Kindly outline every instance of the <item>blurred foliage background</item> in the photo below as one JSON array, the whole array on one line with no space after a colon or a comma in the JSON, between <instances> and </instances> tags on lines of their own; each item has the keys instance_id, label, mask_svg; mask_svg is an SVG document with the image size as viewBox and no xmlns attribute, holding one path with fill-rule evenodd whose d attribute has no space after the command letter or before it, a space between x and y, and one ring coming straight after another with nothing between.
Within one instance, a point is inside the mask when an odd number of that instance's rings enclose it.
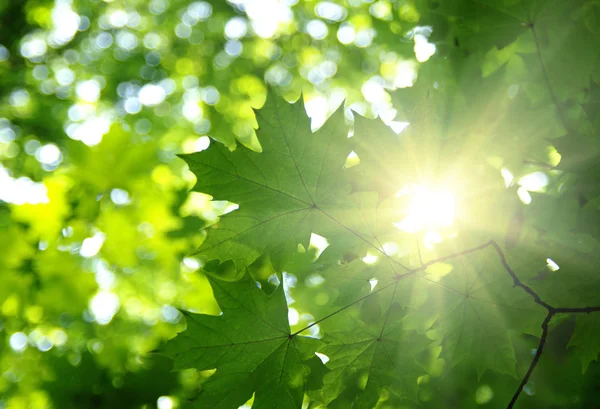
<instances>
[{"instance_id":1,"label":"blurred foliage background","mask_svg":"<svg viewBox=\"0 0 600 409\"><path fill-rule=\"evenodd\" d=\"M171 372L168 360L148 354L184 327L178 308L207 313L219 313L206 279L199 272L202 261L188 256L203 240L202 228L230 209L228 203L210 201L210 196L188 192L195 179L176 155L206 149L210 143L222 143L232 148L238 143L260 150L254 131L256 123L252 109L263 106L268 85L290 101L303 96L315 129L345 100L346 108L370 117L378 116L393 125L400 109L392 98L396 89L412 86L421 69L462 52L477 56L458 85L493 75L508 62L509 75L524 78L529 58L536 58L532 43L502 34L507 24L496 13L471 15L468 5L420 0L349 0L327 1L268 0L54 0L0 0L0 408L175 408L193 398L208 374L191 371ZM556 329L555 346L538 369L540 388L527 391L543 407L559 407L575 399L576 407L598 407L600 370L594 361L583 374L580 362L565 357L574 322L567 320ZM536 11L555 8L555 14L568 16L584 29L578 43L590 58L575 60L575 85L556 74L558 99L582 101L598 89L597 57L591 52L600 31L600 7L598 1L578 1L566 11L557 7L560 2L538 1ZM423 390L421 407L479 407L514 388L513 378L492 373L479 380L469 372L458 384L448 380L432 380ZM547 141L542 145L519 145L520 149L539 149L543 154L534 158L553 167L560 156ZM452 30L448 27L462 18L480 22L479 30ZM546 128L561 128L553 108L540 117ZM533 170L522 166L520 155L512 168L515 178ZM510 162L513 148L507 143L494 151ZM574 71L565 61L551 65L551 70ZM571 121L582 115L579 108L566 106ZM599 122L590 116L577 126L592 128ZM592 186L581 200L594 202L597 192ZM530 95L545 94L531 81ZM587 67L579 82L577 67ZM507 8L521 2L506 1ZM441 75L433 68L429 76ZM568 93L574 85L579 93Z\"/></svg>"}]
</instances>

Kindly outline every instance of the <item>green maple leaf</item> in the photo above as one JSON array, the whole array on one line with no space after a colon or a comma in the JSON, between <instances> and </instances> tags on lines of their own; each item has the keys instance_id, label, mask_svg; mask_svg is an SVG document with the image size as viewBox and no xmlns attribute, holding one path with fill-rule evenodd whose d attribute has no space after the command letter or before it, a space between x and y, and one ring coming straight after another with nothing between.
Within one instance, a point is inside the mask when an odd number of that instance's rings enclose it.
<instances>
[{"instance_id":1,"label":"green maple leaf","mask_svg":"<svg viewBox=\"0 0 600 409\"><path fill-rule=\"evenodd\" d=\"M188 315L188 329L166 345L165 353L176 360L176 368L217 369L205 384L198 402L200 407L233 408L244 403L255 393L254 408L301 408L304 395L329 407L366 409L406 399L419 401L419 378L430 370L424 355L437 362L436 377L459 366L472 368L480 378L487 370L518 376L514 339L522 334L540 336L542 322L550 310L516 284L500 247L480 244L492 238L503 239L511 218L523 214L518 237L511 239L510 258L528 258L526 263L517 263L520 277L538 291L549 302L559 301L557 287L572 289L585 297L577 302L594 298L593 288L581 290L582 279L567 282L555 275L549 280L539 278L538 257L543 251L568 250L568 243L557 243L543 249L535 245L522 246L544 214L532 204L528 213L516 204L515 189L506 189L499 171L485 160L485 141L503 138L500 125L474 145L473 129L463 130L470 117L464 105L465 95L456 95L457 103L440 107L438 103L449 97L456 84L452 81L436 95L429 83L412 90L419 100L406 99L404 114L412 121L408 129L398 135L381 122L356 116L354 137L347 139L341 109L316 133L312 133L301 101L291 105L270 95L265 107L257 112L262 153L239 147L233 152L215 143L206 151L184 157L199 180L194 189L239 204L239 209L225 216L211 229L197 253L213 261L204 270L217 271L234 263L237 271L247 268L263 285L272 285L272 275L285 271L298 281L288 289L288 301L301 316L291 331L287 319L288 309L281 285L268 297L247 273L238 283L210 279L223 316ZM471 207L466 223L457 222L460 236L427 251L414 244L415 236L394 228L409 206L393 193L404 184L426 180L442 181L450 174L467 202L477 196L477 206ZM581 331L571 344L581 350L584 365L598 354ZM327 238L328 246L320 255L308 244L312 232ZM578 220L576 216L547 223L560 227L565 238ZM322 337L323 348L298 335L309 329ZM361 160L357 167L343 168L349 151L354 150ZM433 262L423 265L422 256L436 257L447 255L444 263ZM315 350L330 357L325 369L314 355ZM375 249L378 261L369 265L362 258ZM537 227L545 241L555 236ZM396 247L397 251L387 254L385 243ZM480 246L458 258L462 249ZM558 255L566 270L571 266ZM518 115L517 104L508 111Z\"/></svg>"},{"instance_id":2,"label":"green maple leaf","mask_svg":"<svg viewBox=\"0 0 600 409\"><path fill-rule=\"evenodd\" d=\"M265 252L269 252L275 265L281 265L280 256L292 251L299 242L307 248L310 233L339 227L326 212L340 202L340 197L349 193L343 182L343 166L349 153L347 133L342 109L338 110L322 129L313 134L301 99L293 105L270 94L264 107L256 112L259 128L257 132L263 152L254 152L240 145L232 152L220 144L213 144L205 151L183 157L198 179L195 190L212 195L217 200L227 200L238 204L241 208L219 222L197 252L208 259L233 260L241 267L249 264Z\"/></svg>"},{"instance_id":3,"label":"green maple leaf","mask_svg":"<svg viewBox=\"0 0 600 409\"><path fill-rule=\"evenodd\" d=\"M291 334L287 317L288 311L282 284L269 297L261 290L247 273L240 281L229 282L209 277L215 297L222 311L222 316L186 313L187 329L166 344L161 352L174 360L174 370L193 368L200 370L217 369L205 384L196 404L201 408L236 409L250 399L254 393L254 408L265 409L295 409L301 406L307 376L313 363L309 363L317 346L315 340Z\"/></svg>"},{"instance_id":4,"label":"green maple leaf","mask_svg":"<svg viewBox=\"0 0 600 409\"><path fill-rule=\"evenodd\" d=\"M578 226L579 219L586 209L581 208L576 192L566 192L558 197L534 194L532 203L525 212L526 234L519 242L519 246L511 250L512 264L521 271L521 278L530 284L543 300L556 307L581 307L596 305L600 302L600 297L596 289L600 279L597 273L597 267L600 260L600 241L586 232L591 228L585 225ZM548 259L553 264L550 270Z\"/></svg>"},{"instance_id":5,"label":"green maple leaf","mask_svg":"<svg viewBox=\"0 0 600 409\"><path fill-rule=\"evenodd\" d=\"M350 318L347 323L351 329L333 330L322 339L327 344L319 351L332 358L326 365L331 370L323 378L324 386L318 399L328 403L342 397L348 407L369 408L375 407L383 390L387 389L399 399L418 401L418 389L417 378L426 373L424 366L417 361L417 356L431 344L425 337L405 327L402 319L404 312L397 303L390 304L390 297L394 295L393 284L382 301L389 304L389 309L380 310L379 317L369 316L369 323L355 318ZM358 388L354 387L358 382Z\"/></svg>"},{"instance_id":6,"label":"green maple leaf","mask_svg":"<svg viewBox=\"0 0 600 409\"><path fill-rule=\"evenodd\" d=\"M534 302L527 294L515 287L512 279L500 265L497 253L489 247L476 253L431 266L408 285L401 284L398 289L399 299L406 300L402 303L412 310L407 319L415 326L419 326L425 330L430 338L440 342L442 349L441 356L449 367L464 361L474 368L480 377L489 369L516 376L515 368L516 360L512 339L512 334L524 333L539 336L540 331L539 326L545 315L545 310Z\"/></svg>"},{"instance_id":7,"label":"green maple leaf","mask_svg":"<svg viewBox=\"0 0 600 409\"><path fill-rule=\"evenodd\" d=\"M598 338L600 334L600 317L596 314L592 314L588 315L580 315L577 317L575 329L572 337L569 343L569 347L573 347L577 356L578 356L582 363L582 369L584 373L592 361L596 361L600 353L600 343L598 343Z\"/></svg>"}]
</instances>

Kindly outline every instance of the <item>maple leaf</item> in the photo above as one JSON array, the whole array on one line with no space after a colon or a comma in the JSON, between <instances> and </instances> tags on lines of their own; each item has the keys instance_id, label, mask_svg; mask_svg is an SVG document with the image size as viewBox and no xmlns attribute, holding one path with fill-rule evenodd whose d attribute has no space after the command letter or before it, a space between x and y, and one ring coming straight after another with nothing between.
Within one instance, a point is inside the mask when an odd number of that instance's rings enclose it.
<instances>
[{"instance_id":1,"label":"maple leaf","mask_svg":"<svg viewBox=\"0 0 600 409\"><path fill-rule=\"evenodd\" d=\"M205 384L198 402L200 407L235 408L254 396L254 408L300 409L305 395L332 408L370 409L382 402L418 401L420 376L427 375L433 361L438 362L435 377L464 363L481 377L488 370L519 377L514 341L521 333L540 337L539 351L543 350L552 316L560 312L584 312L598 307L556 308L547 302L557 302L558 286L582 293L580 304L594 299L593 289L581 289L580 279L569 283L554 275L529 286L525 283L536 279L539 247L517 245L530 236L533 217L515 204L514 189L506 189L498 170L488 164L467 136L459 131L468 118L464 110L449 123L445 123L446 112L434 102L449 97L447 91L429 98L430 84L412 90L423 97L416 103L407 100L407 113L415 121L401 134L391 131L383 122L356 116L354 137L347 138L340 108L318 132L312 133L302 103L288 104L270 94L265 107L257 112L262 153L239 147L232 152L217 143L202 152L184 157L198 179L195 190L239 204L239 209L223 216L209 231L197 253L209 261L204 270L218 272L214 260L249 272L235 283L209 277L223 316L187 314L188 329L166 345L164 352L175 360L175 368L217 369ZM397 185L420 179L443 179L445 174L474 176L458 182L466 195L485 196L469 214L470 224L459 223L461 235L427 250L413 244L416 237L393 226L407 212L407 203L393 191ZM508 256L524 271L521 280L510 266L501 248L489 236L500 239L516 209L527 219ZM585 365L598 354L582 330L572 339ZM283 271L294 279L285 296L281 284L268 297L258 286L251 274L262 284L272 286ZM326 237L328 246L320 254L308 243L312 233ZM358 154L361 163L348 169L343 166L351 148ZM287 319L289 302L301 315L291 329ZM314 353L319 352L330 358L324 367ZM542 221L546 224L573 226L574 219L558 223ZM309 330L321 340L299 336ZM377 257L364 258L373 249ZM461 158L459 166L455 166L455 154ZM569 246L557 245L563 252Z\"/></svg>"},{"instance_id":2,"label":"maple leaf","mask_svg":"<svg viewBox=\"0 0 600 409\"><path fill-rule=\"evenodd\" d=\"M368 322L352 316L341 325L342 329L331 329L323 339L325 346L318 351L332 358L327 364L329 371L323 378L324 387L320 392L319 398L326 403L337 400L346 402L347 407L372 408L377 404L384 389L388 390L398 398L418 401L418 377L427 374L424 365L417 360L418 355L427 350L431 342L426 337L415 332L413 328L405 328L405 311L394 299L397 282L386 288L387 294L379 293L380 299L371 298L372 303L389 305L388 309L378 309L378 314L368 314ZM353 388L357 382L359 387Z\"/></svg>"},{"instance_id":3,"label":"maple leaf","mask_svg":"<svg viewBox=\"0 0 600 409\"><path fill-rule=\"evenodd\" d=\"M441 356L450 368L462 361L475 368L480 378L485 371L490 369L516 377L515 367L516 359L513 347L512 333L523 333L538 336L540 322L544 320L545 311L526 293L519 288L515 288L513 279L503 268L497 253L492 246L486 246L477 252L464 257L457 257L442 263L437 263L429 267L408 285L398 287L399 298L405 306L411 310L407 319L414 325L423 329L431 339L437 340L442 346ZM427 294L417 298L412 294Z\"/></svg>"},{"instance_id":4,"label":"maple leaf","mask_svg":"<svg viewBox=\"0 0 600 409\"><path fill-rule=\"evenodd\" d=\"M187 329L166 344L160 352L173 359L175 370L191 368L202 370L217 369L205 384L196 404L201 408L236 409L250 399L254 392L254 408L295 409L301 406L307 376L310 372L308 360L312 359L317 345L316 340L291 334L287 317L288 311L282 284L267 296L247 274L237 282L229 282L209 277L215 297L222 311L222 316L215 316L185 312Z\"/></svg>"},{"instance_id":5,"label":"maple leaf","mask_svg":"<svg viewBox=\"0 0 600 409\"><path fill-rule=\"evenodd\" d=\"M240 145L232 153L221 144L213 144L206 151L182 156L198 179L195 190L212 195L215 200L226 200L238 204L240 208L220 221L197 252L208 259L233 260L240 266L248 265L265 252L269 252L275 264L282 265L278 257L293 249L299 243L307 247L311 232L319 232L328 227L340 228L326 212L328 208L339 206L340 198L349 192L343 181L343 166L349 151L343 111L341 107L320 130L313 134L301 99L293 105L270 94L264 107L256 111L259 128L257 132L263 152L254 152Z\"/></svg>"},{"instance_id":6,"label":"maple leaf","mask_svg":"<svg viewBox=\"0 0 600 409\"><path fill-rule=\"evenodd\" d=\"M596 314L589 315L581 315L577 316L575 329L572 337L569 343L569 347L575 349L576 354L582 362L582 372L585 372L589 366L591 362L597 360L600 353L600 345L598 342L598 337L600 333L600 317Z\"/></svg>"}]
</instances>

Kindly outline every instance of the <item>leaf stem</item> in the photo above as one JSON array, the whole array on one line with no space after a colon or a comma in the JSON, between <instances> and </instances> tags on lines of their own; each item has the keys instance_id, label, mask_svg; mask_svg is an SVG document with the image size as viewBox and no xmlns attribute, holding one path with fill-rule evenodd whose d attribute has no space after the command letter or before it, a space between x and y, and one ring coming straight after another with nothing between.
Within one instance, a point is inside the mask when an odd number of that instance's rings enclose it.
<instances>
[{"instance_id":1,"label":"leaf stem","mask_svg":"<svg viewBox=\"0 0 600 409\"><path fill-rule=\"evenodd\" d=\"M377 293L378 293L392 286L393 285L397 284L397 281L393 281L386 285L375 291L373 291L366 295L339 309L318 320L299 330L292 334L291 333L291 338L310 328L329 318L350 307Z\"/></svg>"}]
</instances>

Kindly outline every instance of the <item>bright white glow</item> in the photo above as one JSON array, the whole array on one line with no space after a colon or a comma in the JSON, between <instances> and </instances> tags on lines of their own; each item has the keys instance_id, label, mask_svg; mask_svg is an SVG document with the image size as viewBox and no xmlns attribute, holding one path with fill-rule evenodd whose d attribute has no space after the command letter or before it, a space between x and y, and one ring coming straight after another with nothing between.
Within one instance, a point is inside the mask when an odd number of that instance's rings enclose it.
<instances>
[{"instance_id":1,"label":"bright white glow","mask_svg":"<svg viewBox=\"0 0 600 409\"><path fill-rule=\"evenodd\" d=\"M191 3L188 7L187 13L196 21L200 20L204 21L210 17L212 13L212 8L211 4L203 1L199 1L197 2Z\"/></svg>"},{"instance_id":2,"label":"bright white glow","mask_svg":"<svg viewBox=\"0 0 600 409\"><path fill-rule=\"evenodd\" d=\"M157 403L157 408L160 409L173 409L174 405L174 402L172 398L168 396L162 396L158 398Z\"/></svg>"},{"instance_id":3,"label":"bright white glow","mask_svg":"<svg viewBox=\"0 0 600 409\"><path fill-rule=\"evenodd\" d=\"M311 37L318 40L322 39L326 37L328 33L328 28L327 24L320 20L315 19L308 22L306 26L306 30Z\"/></svg>"},{"instance_id":4,"label":"bright white glow","mask_svg":"<svg viewBox=\"0 0 600 409\"><path fill-rule=\"evenodd\" d=\"M22 89L19 89L12 92L9 97L9 104L15 107L24 107L30 102L30 98L29 94L26 90Z\"/></svg>"},{"instance_id":5,"label":"bright white glow","mask_svg":"<svg viewBox=\"0 0 600 409\"><path fill-rule=\"evenodd\" d=\"M68 111L68 116L71 121L81 121L88 118L92 117L96 111L95 106L90 104L84 103L76 103L71 106Z\"/></svg>"},{"instance_id":6,"label":"bright white glow","mask_svg":"<svg viewBox=\"0 0 600 409\"><path fill-rule=\"evenodd\" d=\"M360 163L360 159L356 153L357 152L351 151L349 155L347 157L346 161L344 165L345 168L350 168L359 164Z\"/></svg>"},{"instance_id":7,"label":"bright white glow","mask_svg":"<svg viewBox=\"0 0 600 409\"><path fill-rule=\"evenodd\" d=\"M280 26L293 20L293 15L287 0L233 0L229 2L237 5L245 11L251 21L253 30L257 35L263 38L271 38L276 34Z\"/></svg>"},{"instance_id":8,"label":"bright white glow","mask_svg":"<svg viewBox=\"0 0 600 409\"><path fill-rule=\"evenodd\" d=\"M89 258L97 255L101 248L105 240L105 234L100 232L99 232L90 237L83 240L80 250L80 255L83 257Z\"/></svg>"},{"instance_id":9,"label":"bright white glow","mask_svg":"<svg viewBox=\"0 0 600 409\"><path fill-rule=\"evenodd\" d=\"M311 119L311 128L313 131L318 128L322 126L325 122L327 118L327 114L329 109L328 99L323 96L320 95L312 97L311 99L305 101L305 107L307 114Z\"/></svg>"},{"instance_id":10,"label":"bright white glow","mask_svg":"<svg viewBox=\"0 0 600 409\"><path fill-rule=\"evenodd\" d=\"M433 44L428 42L427 37L421 34L416 34L414 37L414 50L417 61L421 62L425 62L434 54L436 50L436 46Z\"/></svg>"},{"instance_id":11,"label":"bright white glow","mask_svg":"<svg viewBox=\"0 0 600 409\"><path fill-rule=\"evenodd\" d=\"M108 264L103 260L99 260L96 264L96 268L95 279L100 289L105 290L109 290L113 289L116 284L116 276L109 268Z\"/></svg>"},{"instance_id":12,"label":"bright white glow","mask_svg":"<svg viewBox=\"0 0 600 409\"><path fill-rule=\"evenodd\" d=\"M324 282L326 280L320 275L315 273L306 278L306 284L310 287L314 287L318 286Z\"/></svg>"},{"instance_id":13,"label":"bright white glow","mask_svg":"<svg viewBox=\"0 0 600 409\"><path fill-rule=\"evenodd\" d=\"M175 308L169 305L165 305L161 307L161 319L166 322L173 323L177 323L180 319L180 315L179 311Z\"/></svg>"},{"instance_id":14,"label":"bright white glow","mask_svg":"<svg viewBox=\"0 0 600 409\"><path fill-rule=\"evenodd\" d=\"M54 344L51 339L45 336L41 336L36 343L37 348L42 352L46 352L50 350L54 345Z\"/></svg>"},{"instance_id":15,"label":"bright white glow","mask_svg":"<svg viewBox=\"0 0 600 409\"><path fill-rule=\"evenodd\" d=\"M336 74L337 70L337 64L334 62L329 60L325 60L327 61L323 61L318 67L318 70L321 75L326 78L330 78L334 76Z\"/></svg>"},{"instance_id":16,"label":"bright white glow","mask_svg":"<svg viewBox=\"0 0 600 409\"><path fill-rule=\"evenodd\" d=\"M291 295L291 288L295 287L297 279L294 275L283 271L282 276L283 279L282 283L286 300L288 307L295 302L295 301ZM271 276L274 276L278 280L276 273ZM270 276L269 281L270 282L272 281Z\"/></svg>"},{"instance_id":17,"label":"bright white glow","mask_svg":"<svg viewBox=\"0 0 600 409\"><path fill-rule=\"evenodd\" d=\"M59 149L56 145L52 144L46 144L37 149L35 155L36 159L41 163L48 165L57 165L62 159L62 155Z\"/></svg>"},{"instance_id":18,"label":"bright white glow","mask_svg":"<svg viewBox=\"0 0 600 409\"><path fill-rule=\"evenodd\" d=\"M548 269L553 272L559 270L560 268L558 264L551 259L549 258L546 259Z\"/></svg>"},{"instance_id":19,"label":"bright white glow","mask_svg":"<svg viewBox=\"0 0 600 409\"><path fill-rule=\"evenodd\" d=\"M200 262L196 259L191 257L187 257L183 259L183 265L192 271L194 271L200 268L201 266Z\"/></svg>"},{"instance_id":20,"label":"bright white glow","mask_svg":"<svg viewBox=\"0 0 600 409\"><path fill-rule=\"evenodd\" d=\"M24 41L23 39L20 49L20 52L22 56L29 59L33 59L41 57L45 55L47 50L47 46L45 41L41 38L29 37L25 37Z\"/></svg>"},{"instance_id":21,"label":"bright white glow","mask_svg":"<svg viewBox=\"0 0 600 409\"><path fill-rule=\"evenodd\" d=\"M290 325L292 325L292 326L297 324L299 320L299 314L297 310L293 308L289 308L288 313L288 320Z\"/></svg>"},{"instance_id":22,"label":"bright white glow","mask_svg":"<svg viewBox=\"0 0 600 409\"><path fill-rule=\"evenodd\" d=\"M519 179L519 185L525 189L529 191L542 191L544 187L548 185L549 181L548 177L545 173L541 172L535 172L524 176Z\"/></svg>"},{"instance_id":23,"label":"bright white glow","mask_svg":"<svg viewBox=\"0 0 600 409\"><path fill-rule=\"evenodd\" d=\"M66 332L61 329L55 329L50 333L49 338L52 343L57 346L61 346L65 345L68 340L68 336Z\"/></svg>"},{"instance_id":24,"label":"bright white glow","mask_svg":"<svg viewBox=\"0 0 600 409\"><path fill-rule=\"evenodd\" d=\"M105 32L99 34L96 38L96 45L101 48L105 49L111 46L113 42L112 34Z\"/></svg>"},{"instance_id":25,"label":"bright white glow","mask_svg":"<svg viewBox=\"0 0 600 409\"><path fill-rule=\"evenodd\" d=\"M520 186L517 190L517 194L519 198L522 202L523 203L527 205L531 203L532 199L530 194L529 193L525 188L521 187Z\"/></svg>"},{"instance_id":26,"label":"bright white glow","mask_svg":"<svg viewBox=\"0 0 600 409\"><path fill-rule=\"evenodd\" d=\"M362 261L366 264L373 264L377 262L378 258L376 255L371 254L367 254L366 256L362 258Z\"/></svg>"},{"instance_id":27,"label":"bright white glow","mask_svg":"<svg viewBox=\"0 0 600 409\"><path fill-rule=\"evenodd\" d=\"M138 98L136 97L129 97L124 101L123 106L126 112L133 115L139 113L141 110L142 106Z\"/></svg>"},{"instance_id":28,"label":"bright white glow","mask_svg":"<svg viewBox=\"0 0 600 409\"><path fill-rule=\"evenodd\" d=\"M225 36L229 39L236 40L245 36L247 32L247 23L245 18L237 16L232 18L227 22L225 26L224 31Z\"/></svg>"},{"instance_id":29,"label":"bright white glow","mask_svg":"<svg viewBox=\"0 0 600 409\"><path fill-rule=\"evenodd\" d=\"M426 247L430 249L433 249L434 245L442 242L444 240L443 239L439 233L431 231L429 231L425 233L423 240Z\"/></svg>"},{"instance_id":30,"label":"bright white glow","mask_svg":"<svg viewBox=\"0 0 600 409\"><path fill-rule=\"evenodd\" d=\"M98 81L93 79L87 81L81 82L77 84L76 89L77 96L83 101L92 103L97 101L100 97L101 86Z\"/></svg>"},{"instance_id":31,"label":"bright white glow","mask_svg":"<svg viewBox=\"0 0 600 409\"><path fill-rule=\"evenodd\" d=\"M80 24L80 17L71 7L70 1L56 1L55 6L52 11L52 17L53 29L48 37L50 45L57 46L61 46L66 44L72 40L77 32Z\"/></svg>"},{"instance_id":32,"label":"bright white glow","mask_svg":"<svg viewBox=\"0 0 600 409\"><path fill-rule=\"evenodd\" d=\"M378 280L373 278L369 280L370 287L371 287L370 289L372 292L377 285L378 283Z\"/></svg>"},{"instance_id":33,"label":"bright white glow","mask_svg":"<svg viewBox=\"0 0 600 409\"><path fill-rule=\"evenodd\" d=\"M205 150L210 146L210 138L207 136L202 136L196 140L195 145L194 143L195 152L197 152Z\"/></svg>"},{"instance_id":34,"label":"bright white glow","mask_svg":"<svg viewBox=\"0 0 600 409\"><path fill-rule=\"evenodd\" d=\"M501 170L501 174L503 178L505 183L505 187L507 187L511 186L514 180L514 177L511 171L506 168L502 168Z\"/></svg>"},{"instance_id":35,"label":"bright white glow","mask_svg":"<svg viewBox=\"0 0 600 409\"><path fill-rule=\"evenodd\" d=\"M321 360L323 364L326 364L330 359L327 355L317 352L315 352L315 355Z\"/></svg>"},{"instance_id":36,"label":"bright white glow","mask_svg":"<svg viewBox=\"0 0 600 409\"><path fill-rule=\"evenodd\" d=\"M138 46L139 41L136 35L131 32L127 30L121 30L116 36L116 42L119 47L125 50L130 51Z\"/></svg>"},{"instance_id":37,"label":"bright white glow","mask_svg":"<svg viewBox=\"0 0 600 409\"><path fill-rule=\"evenodd\" d=\"M34 182L27 177L13 178L7 169L6 169L0 165L0 201L11 203L16 205L33 204L42 204L49 203L46 186L42 183Z\"/></svg>"},{"instance_id":38,"label":"bright white glow","mask_svg":"<svg viewBox=\"0 0 600 409\"><path fill-rule=\"evenodd\" d=\"M72 124L67 127L67 133L72 139L81 141L88 146L93 146L99 144L102 140L103 135L109 131L111 123L110 119L106 117L96 117L88 120L81 124Z\"/></svg>"},{"instance_id":39,"label":"bright white glow","mask_svg":"<svg viewBox=\"0 0 600 409\"><path fill-rule=\"evenodd\" d=\"M241 42L236 40L231 40L226 42L224 47L225 51L228 55L233 56L233 57L238 56L242 53L243 49L243 46Z\"/></svg>"},{"instance_id":40,"label":"bright white glow","mask_svg":"<svg viewBox=\"0 0 600 409\"><path fill-rule=\"evenodd\" d=\"M380 103L385 100L387 95L383 86L384 80L380 77L373 77L363 84L361 88L362 93L367 101L371 103Z\"/></svg>"},{"instance_id":41,"label":"bright white glow","mask_svg":"<svg viewBox=\"0 0 600 409\"><path fill-rule=\"evenodd\" d=\"M394 255L399 251L399 247L397 243L393 242L387 242L383 244L383 250L385 254L389 256Z\"/></svg>"},{"instance_id":42,"label":"bright white glow","mask_svg":"<svg viewBox=\"0 0 600 409\"><path fill-rule=\"evenodd\" d=\"M417 75L417 70L414 62L410 61L400 61L396 66L396 72L393 84L394 88L402 88L409 87L413 85L416 79Z\"/></svg>"},{"instance_id":43,"label":"bright white glow","mask_svg":"<svg viewBox=\"0 0 600 409\"><path fill-rule=\"evenodd\" d=\"M154 49L156 48L160 45L161 41L161 36L155 33L151 32L144 36L143 42L145 47L149 49Z\"/></svg>"},{"instance_id":44,"label":"bright white glow","mask_svg":"<svg viewBox=\"0 0 600 409\"><path fill-rule=\"evenodd\" d=\"M403 132L410 124L409 122L397 121L389 121L385 123L397 134L399 134Z\"/></svg>"},{"instance_id":45,"label":"bright white glow","mask_svg":"<svg viewBox=\"0 0 600 409\"><path fill-rule=\"evenodd\" d=\"M131 200L127 191L119 188L115 188L111 190L110 195L111 201L115 204L119 206L123 206L131 203Z\"/></svg>"},{"instance_id":46,"label":"bright white glow","mask_svg":"<svg viewBox=\"0 0 600 409\"><path fill-rule=\"evenodd\" d=\"M391 20L393 17L392 12L392 8L391 3L386 2L382 1L378 1L370 6L369 10L372 15L379 19L384 20Z\"/></svg>"},{"instance_id":47,"label":"bright white glow","mask_svg":"<svg viewBox=\"0 0 600 409\"><path fill-rule=\"evenodd\" d=\"M0 130L0 142L5 143L11 142L11 141L15 140L16 136L16 134L13 129L7 126L8 127L1 127Z\"/></svg>"},{"instance_id":48,"label":"bright white glow","mask_svg":"<svg viewBox=\"0 0 600 409\"><path fill-rule=\"evenodd\" d=\"M345 8L335 3L327 1L323 1L318 3L315 7L315 13L320 17L327 20L336 21L341 21L345 19L347 15L347 12Z\"/></svg>"},{"instance_id":49,"label":"bright white glow","mask_svg":"<svg viewBox=\"0 0 600 409\"><path fill-rule=\"evenodd\" d=\"M75 79L75 73L70 69L66 67L65 67L58 69L55 73L56 81L61 85L70 85Z\"/></svg>"},{"instance_id":50,"label":"bright white glow","mask_svg":"<svg viewBox=\"0 0 600 409\"><path fill-rule=\"evenodd\" d=\"M189 38L192 33L192 28L186 24L184 23L179 23L175 28L175 34L180 38Z\"/></svg>"},{"instance_id":51,"label":"bright white glow","mask_svg":"<svg viewBox=\"0 0 600 409\"><path fill-rule=\"evenodd\" d=\"M356 35L354 27L349 23L343 23L338 30L337 35L338 41L343 44L346 45L353 43L355 40L355 35Z\"/></svg>"},{"instance_id":52,"label":"bright white glow","mask_svg":"<svg viewBox=\"0 0 600 409\"><path fill-rule=\"evenodd\" d=\"M101 291L94 296L90 302L90 309L95 321L101 325L105 325L110 322L119 309L120 305L119 299L117 295L111 292Z\"/></svg>"},{"instance_id":53,"label":"bright white glow","mask_svg":"<svg viewBox=\"0 0 600 409\"><path fill-rule=\"evenodd\" d=\"M209 86L202 90L202 99L206 104L210 105L214 105L218 102L220 98L220 93L215 87Z\"/></svg>"},{"instance_id":54,"label":"bright white glow","mask_svg":"<svg viewBox=\"0 0 600 409\"><path fill-rule=\"evenodd\" d=\"M183 115L188 121L192 122L196 122L202 119L203 113L202 109L197 101L187 101L183 104L182 111Z\"/></svg>"},{"instance_id":55,"label":"bright white glow","mask_svg":"<svg viewBox=\"0 0 600 409\"><path fill-rule=\"evenodd\" d=\"M152 84L145 84L141 89L138 97L140 102L144 105L148 106L152 106L157 105L163 102L166 97L166 93L164 89L158 85Z\"/></svg>"},{"instance_id":56,"label":"bright white glow","mask_svg":"<svg viewBox=\"0 0 600 409\"><path fill-rule=\"evenodd\" d=\"M407 233L414 233L422 230L426 228L442 228L451 226L454 220L455 210L455 202L452 194L447 191L439 190L434 190L423 187L413 185L413 188L407 191L412 197L408 215L400 222L394 225ZM398 195L404 195L404 188Z\"/></svg>"},{"instance_id":57,"label":"bright white glow","mask_svg":"<svg viewBox=\"0 0 600 409\"><path fill-rule=\"evenodd\" d=\"M314 233L311 233L310 241L308 246L316 249L316 253L317 259L321 254L329 245L329 243L326 238L321 236Z\"/></svg>"},{"instance_id":58,"label":"bright white glow","mask_svg":"<svg viewBox=\"0 0 600 409\"><path fill-rule=\"evenodd\" d=\"M357 47L365 48L371 45L371 44L376 33L375 30L371 29L364 29L357 32L354 42Z\"/></svg>"},{"instance_id":59,"label":"bright white glow","mask_svg":"<svg viewBox=\"0 0 600 409\"><path fill-rule=\"evenodd\" d=\"M12 349L17 352L23 352L27 347L27 343L28 339L26 335L22 332L18 332L13 334L10 338L9 342Z\"/></svg>"},{"instance_id":60,"label":"bright white glow","mask_svg":"<svg viewBox=\"0 0 600 409\"><path fill-rule=\"evenodd\" d=\"M128 15L126 11L119 9L118 9L111 12L109 18L110 23L113 27L118 28L124 27L127 24L128 20Z\"/></svg>"}]
</instances>

